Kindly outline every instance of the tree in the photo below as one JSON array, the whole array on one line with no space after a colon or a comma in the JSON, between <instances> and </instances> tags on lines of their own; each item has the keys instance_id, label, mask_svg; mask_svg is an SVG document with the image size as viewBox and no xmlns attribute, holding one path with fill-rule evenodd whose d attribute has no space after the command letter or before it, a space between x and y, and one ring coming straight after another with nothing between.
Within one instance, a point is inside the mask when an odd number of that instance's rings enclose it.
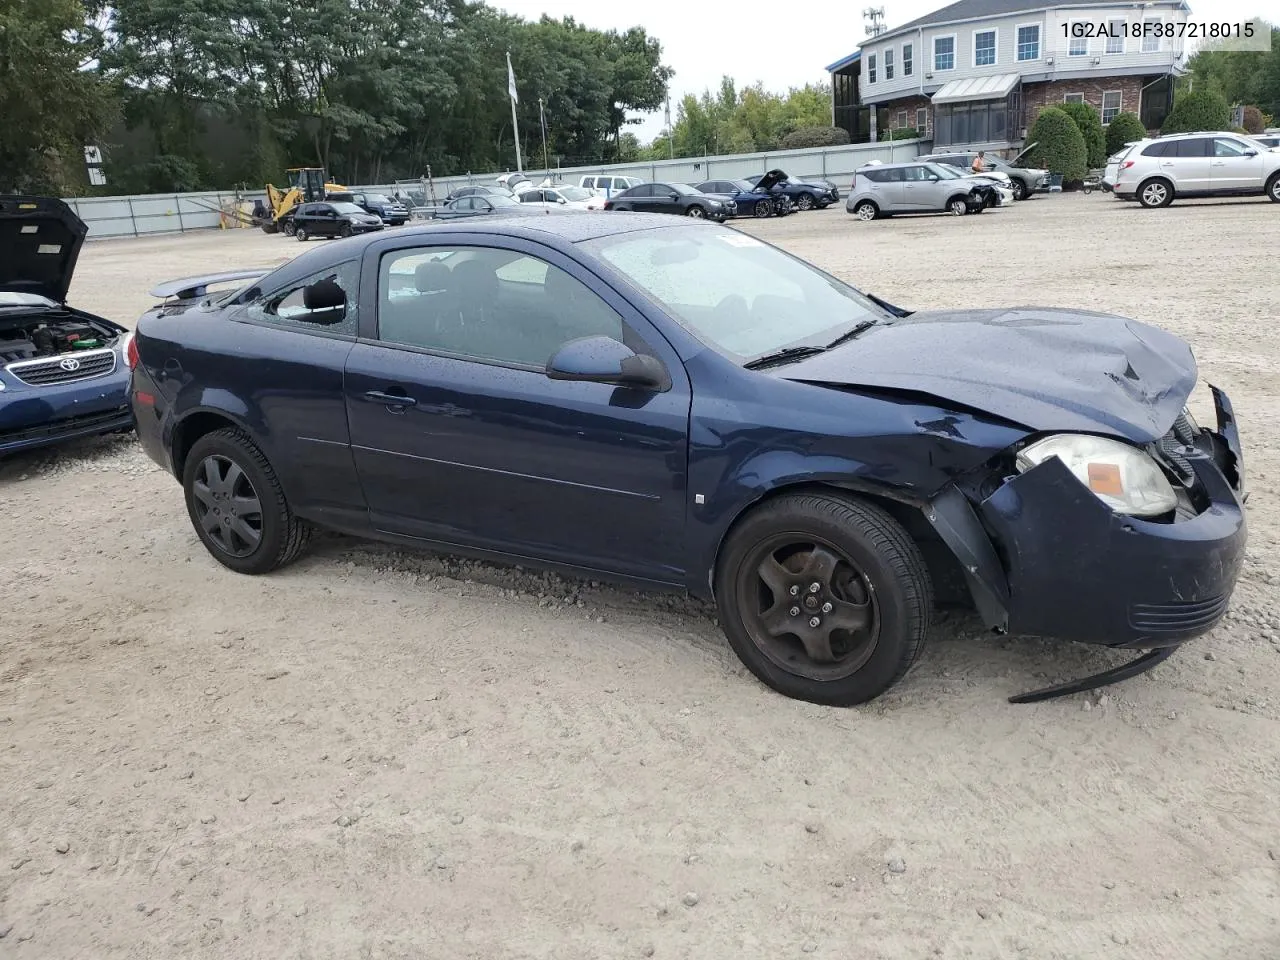
<instances>
[{"instance_id":1,"label":"tree","mask_svg":"<svg viewBox=\"0 0 1280 960\"><path fill-rule=\"evenodd\" d=\"M1076 124L1068 114L1058 107L1048 107L1040 111L1033 124L1028 139L1038 144L1034 151L1036 164L1054 173L1061 174L1064 182L1082 181L1087 171L1087 149L1084 138Z\"/></svg>"},{"instance_id":2,"label":"tree","mask_svg":"<svg viewBox=\"0 0 1280 960\"><path fill-rule=\"evenodd\" d=\"M1265 120L1261 110L1255 106L1249 105L1244 107L1243 114L1243 126L1248 133L1253 134L1260 134L1264 132L1265 126Z\"/></svg>"},{"instance_id":3,"label":"tree","mask_svg":"<svg viewBox=\"0 0 1280 960\"><path fill-rule=\"evenodd\" d=\"M1106 137L1098 111L1092 106L1086 103L1065 103L1060 107L1075 123L1084 138L1087 154L1087 167L1096 169L1104 166L1107 157L1106 146Z\"/></svg>"},{"instance_id":4,"label":"tree","mask_svg":"<svg viewBox=\"0 0 1280 960\"><path fill-rule=\"evenodd\" d=\"M1280 29L1255 18L1253 22L1256 31L1264 35L1270 31L1270 44L1268 52L1228 50L1223 49L1224 44L1210 42L1202 45L1188 63L1188 73L1179 83L1180 92L1209 90L1220 95L1230 104L1254 104L1265 114L1280 115Z\"/></svg>"},{"instance_id":5,"label":"tree","mask_svg":"<svg viewBox=\"0 0 1280 960\"><path fill-rule=\"evenodd\" d=\"M1230 108L1226 100L1218 92L1197 89L1177 96L1173 109L1165 121L1161 129L1161 134L1225 129L1230 123Z\"/></svg>"},{"instance_id":6,"label":"tree","mask_svg":"<svg viewBox=\"0 0 1280 960\"><path fill-rule=\"evenodd\" d=\"M1122 149L1126 143L1142 139L1147 136L1147 132L1137 114L1130 112L1122 112L1116 116L1108 126L1106 136L1106 149L1108 157Z\"/></svg>"},{"instance_id":7,"label":"tree","mask_svg":"<svg viewBox=\"0 0 1280 960\"><path fill-rule=\"evenodd\" d=\"M69 194L81 192L85 181L83 147L101 142L117 112L114 94L87 62L97 55L97 35L86 27L86 10L80 0L0 0L0 192Z\"/></svg>"},{"instance_id":8,"label":"tree","mask_svg":"<svg viewBox=\"0 0 1280 960\"><path fill-rule=\"evenodd\" d=\"M809 147L821 147L847 144L851 141L848 132L842 128L827 126L806 126L792 131L782 138L780 145L781 149L795 149Z\"/></svg>"}]
</instances>

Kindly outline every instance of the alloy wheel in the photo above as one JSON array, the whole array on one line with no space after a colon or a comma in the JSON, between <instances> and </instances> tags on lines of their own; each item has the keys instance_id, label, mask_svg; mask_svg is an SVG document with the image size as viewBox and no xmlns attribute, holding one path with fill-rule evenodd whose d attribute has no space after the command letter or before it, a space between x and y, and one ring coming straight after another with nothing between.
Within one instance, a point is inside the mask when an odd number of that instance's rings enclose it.
<instances>
[{"instance_id":1,"label":"alloy wheel","mask_svg":"<svg viewBox=\"0 0 1280 960\"><path fill-rule=\"evenodd\" d=\"M870 221L874 219L876 214L876 209L874 205L868 202L864 202L857 207L855 211L855 218L861 221Z\"/></svg>"},{"instance_id":2,"label":"alloy wheel","mask_svg":"<svg viewBox=\"0 0 1280 960\"><path fill-rule=\"evenodd\" d=\"M741 567L738 595L741 599L743 623L752 641L764 655L787 672L815 680L837 680L859 671L873 655L879 636L879 615L877 601L871 583L846 554L830 543L783 533L762 543Z\"/></svg>"},{"instance_id":3,"label":"alloy wheel","mask_svg":"<svg viewBox=\"0 0 1280 960\"><path fill-rule=\"evenodd\" d=\"M1024 182L1018 179L1013 179L1011 186L1015 202L1025 200L1027 194L1027 190Z\"/></svg>"},{"instance_id":4,"label":"alloy wheel","mask_svg":"<svg viewBox=\"0 0 1280 960\"><path fill-rule=\"evenodd\" d=\"M765 218L771 216L773 212L772 204L767 200L763 200L756 203L754 211L754 215L758 218Z\"/></svg>"},{"instance_id":5,"label":"alloy wheel","mask_svg":"<svg viewBox=\"0 0 1280 960\"><path fill-rule=\"evenodd\" d=\"M967 204L965 200L960 198L951 201L949 208L952 215L961 216L967 212Z\"/></svg>"},{"instance_id":6,"label":"alloy wheel","mask_svg":"<svg viewBox=\"0 0 1280 960\"><path fill-rule=\"evenodd\" d=\"M1161 183L1154 183L1146 185L1142 192L1142 200L1145 205L1150 206L1160 206L1165 203L1168 195L1168 189Z\"/></svg>"},{"instance_id":7,"label":"alloy wheel","mask_svg":"<svg viewBox=\"0 0 1280 960\"><path fill-rule=\"evenodd\" d=\"M263 513L261 501L246 472L230 458L215 454L207 457L201 462L196 472L192 490L197 521L210 540L222 551L233 557L245 557L253 553L261 542L263 530Z\"/></svg>"},{"instance_id":8,"label":"alloy wheel","mask_svg":"<svg viewBox=\"0 0 1280 960\"><path fill-rule=\"evenodd\" d=\"M704 218L706 215L702 207L696 205L690 207L687 213L688 216L694 218Z\"/></svg>"},{"instance_id":9,"label":"alloy wheel","mask_svg":"<svg viewBox=\"0 0 1280 960\"><path fill-rule=\"evenodd\" d=\"M813 199L807 194L802 194L797 201L798 208L802 211L807 211L813 209Z\"/></svg>"}]
</instances>

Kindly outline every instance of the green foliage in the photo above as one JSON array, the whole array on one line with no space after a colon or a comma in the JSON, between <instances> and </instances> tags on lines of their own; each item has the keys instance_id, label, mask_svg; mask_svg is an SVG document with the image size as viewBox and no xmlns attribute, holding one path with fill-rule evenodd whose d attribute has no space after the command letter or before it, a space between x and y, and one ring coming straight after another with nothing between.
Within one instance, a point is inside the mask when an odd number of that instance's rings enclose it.
<instances>
[{"instance_id":1,"label":"green foliage","mask_svg":"<svg viewBox=\"0 0 1280 960\"><path fill-rule=\"evenodd\" d=\"M1094 107L1086 103L1065 103L1059 108L1073 120L1083 136L1087 153L1086 163L1089 168L1098 168L1104 165L1107 157L1106 146L1106 137L1099 113Z\"/></svg>"},{"instance_id":2,"label":"green foliage","mask_svg":"<svg viewBox=\"0 0 1280 960\"><path fill-rule=\"evenodd\" d=\"M87 25L81 0L0 0L0 192L79 194L87 187L83 146L100 143L114 118L115 104L109 88L96 73L80 69L83 62L97 56L102 35Z\"/></svg>"},{"instance_id":3,"label":"green foliage","mask_svg":"<svg viewBox=\"0 0 1280 960\"><path fill-rule=\"evenodd\" d=\"M1222 95L1210 89L1196 89L1177 96L1173 109L1165 121L1161 129L1162 134L1185 132L1222 130L1228 125L1230 118L1230 107Z\"/></svg>"},{"instance_id":4,"label":"green foliage","mask_svg":"<svg viewBox=\"0 0 1280 960\"><path fill-rule=\"evenodd\" d=\"M1196 91L1208 90L1221 95L1227 103L1256 105L1262 114L1280 115L1280 29L1255 17L1255 29L1263 33L1272 32L1269 51L1224 51L1220 44L1208 43L1202 45L1188 63L1188 73L1180 84L1180 92L1189 89Z\"/></svg>"},{"instance_id":5,"label":"green foliage","mask_svg":"<svg viewBox=\"0 0 1280 960\"><path fill-rule=\"evenodd\" d=\"M778 149L788 135L803 128L830 127L830 93L825 83L790 89L785 96L766 91L760 82L739 91L730 77L724 77L719 88L714 94L708 89L700 96L686 95L680 104L671 135L677 157L740 153Z\"/></svg>"},{"instance_id":6,"label":"green foliage","mask_svg":"<svg viewBox=\"0 0 1280 960\"><path fill-rule=\"evenodd\" d=\"M1082 180L1087 171L1088 153L1084 137L1079 128L1069 115L1059 107L1049 107L1042 110L1036 118L1028 135L1029 140L1038 144L1035 149L1033 162L1043 168L1062 175L1064 183Z\"/></svg>"},{"instance_id":7,"label":"green foliage","mask_svg":"<svg viewBox=\"0 0 1280 960\"><path fill-rule=\"evenodd\" d=\"M798 128L783 136L779 144L780 149L786 150L791 149L832 146L848 144L850 140L849 133L842 128L827 126L808 126Z\"/></svg>"},{"instance_id":8,"label":"green foliage","mask_svg":"<svg viewBox=\"0 0 1280 960\"><path fill-rule=\"evenodd\" d=\"M914 128L901 128L890 131L888 139L892 141L920 138L921 134L920 131Z\"/></svg>"},{"instance_id":9,"label":"green foliage","mask_svg":"<svg viewBox=\"0 0 1280 960\"><path fill-rule=\"evenodd\" d=\"M1106 129L1106 152L1108 157L1124 147L1126 143L1142 139L1147 136L1147 132L1137 114L1130 112L1122 112L1115 117Z\"/></svg>"},{"instance_id":10,"label":"green foliage","mask_svg":"<svg viewBox=\"0 0 1280 960\"><path fill-rule=\"evenodd\" d=\"M1266 126L1266 122L1261 110L1257 106L1247 105L1243 111L1243 126L1248 133L1253 134L1260 134L1264 132Z\"/></svg>"}]
</instances>

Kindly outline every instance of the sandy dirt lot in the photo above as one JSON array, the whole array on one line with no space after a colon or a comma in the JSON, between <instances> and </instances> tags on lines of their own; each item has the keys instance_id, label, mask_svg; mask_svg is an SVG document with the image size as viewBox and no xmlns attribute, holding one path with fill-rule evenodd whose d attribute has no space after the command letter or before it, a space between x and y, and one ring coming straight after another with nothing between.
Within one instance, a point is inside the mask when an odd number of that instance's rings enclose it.
<instances>
[{"instance_id":1,"label":"sandy dirt lot","mask_svg":"<svg viewBox=\"0 0 1280 960\"><path fill-rule=\"evenodd\" d=\"M764 689L736 662L703 604L329 537L279 575L246 579L215 564L190 530L179 487L126 439L89 442L0 464L0 583L5 584L0 678L0 956L18 958L729 958L1222 958L1280 957L1280 506L1279 207L1263 201L1183 204L1153 212L1097 195L1043 197L980 217L854 222L841 208L746 226L865 288L911 307L1053 304L1103 309L1156 322L1191 340L1205 376L1231 393L1240 417L1252 490L1250 555L1228 621L1151 674L1101 692L1033 706L1010 706L1007 695L1107 667L1124 657L1024 638L991 638L968 618L943 619L923 660L901 685L872 705L842 712L789 701ZM304 249L289 239L241 231L88 244L72 301L127 323L148 305L151 283L212 268L277 262Z\"/></svg>"}]
</instances>

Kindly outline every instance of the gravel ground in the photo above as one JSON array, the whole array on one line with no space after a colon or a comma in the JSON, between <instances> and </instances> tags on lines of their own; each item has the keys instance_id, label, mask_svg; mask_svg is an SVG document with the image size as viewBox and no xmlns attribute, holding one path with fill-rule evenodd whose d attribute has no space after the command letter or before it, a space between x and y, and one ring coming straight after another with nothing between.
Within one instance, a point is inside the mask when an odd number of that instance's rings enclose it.
<instances>
[{"instance_id":1,"label":"gravel ground","mask_svg":"<svg viewBox=\"0 0 1280 960\"><path fill-rule=\"evenodd\" d=\"M1280 955L1280 699L1278 445L1280 208L1262 201L1184 204L1152 212L1096 194L1044 197L978 217L854 222L840 209L744 225L877 294L913 307L1051 304L1108 310L1165 325L1194 344L1205 376L1231 393L1241 422L1252 495L1250 555L1228 621L1151 673L1105 691L1037 705L1009 706L1005 696L1122 660L1094 649L983 635L972 619L946 618L908 680L871 705L843 712L790 701L766 691L735 661L704 604L327 536L298 564L268 578L242 578L216 565L190 531L179 488L125 439L93 441L0 464L0 582L6 583L0 678L0 956L19 958L542 958L709 957L1006 958L1270 958ZM148 305L152 282L222 266L277 262L303 249L287 239L240 231L88 244L72 301L127 323Z\"/></svg>"}]
</instances>

